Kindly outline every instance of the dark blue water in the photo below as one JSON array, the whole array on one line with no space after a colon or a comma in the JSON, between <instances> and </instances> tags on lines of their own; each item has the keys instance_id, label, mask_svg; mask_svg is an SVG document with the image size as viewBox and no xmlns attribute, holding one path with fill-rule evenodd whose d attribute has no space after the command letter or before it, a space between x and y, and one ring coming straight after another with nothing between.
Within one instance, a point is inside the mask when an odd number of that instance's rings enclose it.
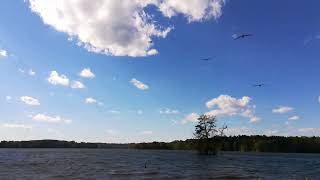
<instances>
[{"instance_id":1,"label":"dark blue water","mask_svg":"<svg viewBox=\"0 0 320 180\"><path fill-rule=\"evenodd\" d=\"M266 154L244 153L223 153L218 156L200 156L193 152L186 151L130 150L114 150L92 149L0 149L0 179L273 179L277 180L282 179L320 179L320 155L310 154Z\"/></svg>"}]
</instances>

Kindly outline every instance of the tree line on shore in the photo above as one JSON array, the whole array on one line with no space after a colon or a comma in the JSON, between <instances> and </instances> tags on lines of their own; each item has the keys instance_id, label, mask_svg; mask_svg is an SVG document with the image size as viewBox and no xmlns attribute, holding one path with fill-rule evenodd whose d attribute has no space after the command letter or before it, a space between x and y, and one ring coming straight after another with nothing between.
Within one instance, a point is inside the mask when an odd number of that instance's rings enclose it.
<instances>
[{"instance_id":1,"label":"tree line on shore","mask_svg":"<svg viewBox=\"0 0 320 180\"><path fill-rule=\"evenodd\" d=\"M211 149L215 149L221 151L226 151L249 152L269 152L292 153L320 153L320 137L293 137L271 136L263 136L259 135L253 136L247 136L244 135L240 136L231 136L229 137L225 136L221 136L208 139L207 143ZM132 148L139 149L158 149L181 150L198 150L199 139L189 139L184 141L175 141L167 143L162 142L131 144Z\"/></svg>"},{"instance_id":2,"label":"tree line on shore","mask_svg":"<svg viewBox=\"0 0 320 180\"><path fill-rule=\"evenodd\" d=\"M206 145L214 149L221 151L255 152L271 152L294 153L320 153L320 137L293 137L271 136L262 136L258 135L254 136L244 136L216 136L206 140ZM182 140L170 142L161 142L141 143L119 144L95 143L87 143L83 142L79 143L72 141L46 140L24 141L0 141L0 148L103 148L107 149L111 148L132 149L149 149L172 150L199 150L199 142L202 140L196 139L189 139L182 141Z\"/></svg>"}]
</instances>

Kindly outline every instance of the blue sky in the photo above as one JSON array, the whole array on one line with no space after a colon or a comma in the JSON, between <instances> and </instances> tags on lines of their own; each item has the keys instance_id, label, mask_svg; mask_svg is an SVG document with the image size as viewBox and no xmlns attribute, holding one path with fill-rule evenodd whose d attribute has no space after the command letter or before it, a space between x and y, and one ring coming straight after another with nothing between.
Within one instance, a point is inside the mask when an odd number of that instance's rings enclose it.
<instances>
[{"instance_id":1,"label":"blue sky","mask_svg":"<svg viewBox=\"0 0 320 180\"><path fill-rule=\"evenodd\" d=\"M40 1L4 0L0 8L0 98L0 136L2 140L48 139L47 138L98 142L121 142L162 141L191 138L197 115L204 113L218 116L220 124L226 122L229 126L228 134L305 135L320 135L320 104L319 100L320 90L319 78L320 14L318 9L320 2L313 0L303 3L299 1L225 1L221 0L175 1L169 0L123 1ZM250 32L254 36L234 41L232 35ZM262 87L251 86L260 83L266 84ZM199 60L211 56L211 61Z\"/></svg>"}]
</instances>

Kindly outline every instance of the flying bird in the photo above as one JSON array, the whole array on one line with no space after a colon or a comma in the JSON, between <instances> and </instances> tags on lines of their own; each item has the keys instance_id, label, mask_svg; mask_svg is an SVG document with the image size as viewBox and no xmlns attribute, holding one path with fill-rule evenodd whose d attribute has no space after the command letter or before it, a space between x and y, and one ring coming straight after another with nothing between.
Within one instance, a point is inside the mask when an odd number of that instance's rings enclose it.
<instances>
[{"instance_id":1,"label":"flying bird","mask_svg":"<svg viewBox=\"0 0 320 180\"><path fill-rule=\"evenodd\" d=\"M242 39L248 37L253 36L253 34L235 34L232 36L234 40Z\"/></svg>"},{"instance_id":2,"label":"flying bird","mask_svg":"<svg viewBox=\"0 0 320 180\"><path fill-rule=\"evenodd\" d=\"M207 58L205 58L199 59L203 61L209 61L213 59L210 57Z\"/></svg>"},{"instance_id":3,"label":"flying bird","mask_svg":"<svg viewBox=\"0 0 320 180\"><path fill-rule=\"evenodd\" d=\"M265 84L254 84L253 87L261 87L265 86Z\"/></svg>"}]
</instances>

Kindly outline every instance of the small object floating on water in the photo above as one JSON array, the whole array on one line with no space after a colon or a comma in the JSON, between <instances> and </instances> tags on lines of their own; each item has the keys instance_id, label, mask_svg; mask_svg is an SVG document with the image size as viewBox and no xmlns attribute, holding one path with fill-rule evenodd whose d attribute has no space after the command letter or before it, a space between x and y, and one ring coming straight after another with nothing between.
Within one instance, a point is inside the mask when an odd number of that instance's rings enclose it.
<instances>
[{"instance_id":1,"label":"small object floating on water","mask_svg":"<svg viewBox=\"0 0 320 180\"><path fill-rule=\"evenodd\" d=\"M147 164L149 161L148 159L145 163L145 166L143 167L147 168Z\"/></svg>"}]
</instances>

